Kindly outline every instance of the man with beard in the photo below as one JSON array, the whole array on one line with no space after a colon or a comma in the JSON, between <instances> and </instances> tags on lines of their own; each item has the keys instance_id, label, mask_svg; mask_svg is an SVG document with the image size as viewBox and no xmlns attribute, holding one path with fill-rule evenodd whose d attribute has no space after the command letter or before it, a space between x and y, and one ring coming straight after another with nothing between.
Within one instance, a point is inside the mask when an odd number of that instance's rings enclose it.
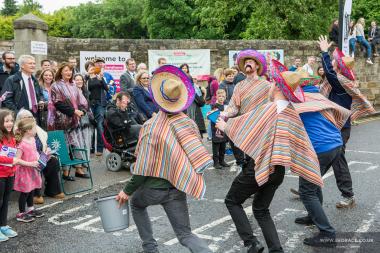
<instances>
[{"instance_id":1,"label":"man with beard","mask_svg":"<svg viewBox=\"0 0 380 253\"><path fill-rule=\"evenodd\" d=\"M19 66L16 62L15 55L14 53L10 51L7 51L2 54L2 64L0 61L0 91L4 85L5 81L9 76L13 75L17 72L19 71Z\"/></svg>"},{"instance_id":2,"label":"man with beard","mask_svg":"<svg viewBox=\"0 0 380 253\"><path fill-rule=\"evenodd\" d=\"M252 49L247 49L239 52L236 62L241 72L246 75L246 79L239 82L236 85L228 106L225 111L221 112L221 116L232 118L254 110L255 108L268 102L268 94L270 87L270 83L260 76L265 74L267 70L267 66L265 56L257 51ZM244 153L240 150L232 145L232 147L236 161L236 165L241 168L244 163Z\"/></svg>"}]
</instances>

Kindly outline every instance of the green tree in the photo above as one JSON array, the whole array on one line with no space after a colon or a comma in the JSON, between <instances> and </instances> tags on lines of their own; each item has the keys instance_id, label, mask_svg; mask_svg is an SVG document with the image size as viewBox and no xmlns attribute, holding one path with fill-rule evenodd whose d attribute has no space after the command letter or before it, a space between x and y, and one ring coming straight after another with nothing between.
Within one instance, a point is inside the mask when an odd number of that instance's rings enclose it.
<instances>
[{"instance_id":1,"label":"green tree","mask_svg":"<svg viewBox=\"0 0 380 253\"><path fill-rule=\"evenodd\" d=\"M14 16L1 16L0 19L0 39L6 40L10 40L13 39L14 35L13 24L13 22L16 17Z\"/></svg>"},{"instance_id":2,"label":"green tree","mask_svg":"<svg viewBox=\"0 0 380 253\"><path fill-rule=\"evenodd\" d=\"M23 0L23 2L20 6L20 8L19 12L22 14L26 14L30 12L39 11L40 13L42 9L42 5L36 1L34 0Z\"/></svg>"},{"instance_id":3,"label":"green tree","mask_svg":"<svg viewBox=\"0 0 380 253\"><path fill-rule=\"evenodd\" d=\"M49 36L60 37L67 37L65 38L73 37L72 31L71 31L73 20L73 9L76 7L66 7L68 8L63 8L56 11L52 14L47 14L41 15L41 18L47 23L49 28L48 33Z\"/></svg>"},{"instance_id":4,"label":"green tree","mask_svg":"<svg viewBox=\"0 0 380 253\"><path fill-rule=\"evenodd\" d=\"M193 28L197 22L196 18L192 14L195 8L194 1L190 0L146 0L145 2L143 16L143 21L146 25L150 39L181 39L192 38L194 33Z\"/></svg>"},{"instance_id":5,"label":"green tree","mask_svg":"<svg viewBox=\"0 0 380 253\"><path fill-rule=\"evenodd\" d=\"M1 10L1 15L8 16L12 16L16 14L18 10L18 8L15 0L4 0L4 6Z\"/></svg>"},{"instance_id":6,"label":"green tree","mask_svg":"<svg viewBox=\"0 0 380 253\"><path fill-rule=\"evenodd\" d=\"M74 9L72 13L72 19L69 20L72 24L71 31L74 37L84 38L88 37L97 38L141 38L146 36L146 30L141 20L144 1L124 0L104 0L100 3L92 3L82 4Z\"/></svg>"},{"instance_id":7,"label":"green tree","mask_svg":"<svg viewBox=\"0 0 380 253\"><path fill-rule=\"evenodd\" d=\"M317 39L320 34L327 34L333 19L338 17L338 1L328 0L316 0L312 1L306 0L280 1L263 0L261 1L252 1L252 8L253 10L246 30L242 33L242 37L246 39L270 39L313 40Z\"/></svg>"},{"instance_id":8,"label":"green tree","mask_svg":"<svg viewBox=\"0 0 380 253\"><path fill-rule=\"evenodd\" d=\"M205 39L240 39L240 33L246 29L248 19L250 18L250 14L252 11L252 0L242 0L238 1L232 0L195 0L196 6L194 16L199 19L199 23L194 27L195 37Z\"/></svg>"},{"instance_id":9,"label":"green tree","mask_svg":"<svg viewBox=\"0 0 380 253\"><path fill-rule=\"evenodd\" d=\"M380 1L378 0L357 0L353 1L353 11L352 15L353 19L357 20L358 18L363 17L367 20L368 26L369 26L371 21L374 20L378 22L379 24L380 20Z\"/></svg>"}]
</instances>

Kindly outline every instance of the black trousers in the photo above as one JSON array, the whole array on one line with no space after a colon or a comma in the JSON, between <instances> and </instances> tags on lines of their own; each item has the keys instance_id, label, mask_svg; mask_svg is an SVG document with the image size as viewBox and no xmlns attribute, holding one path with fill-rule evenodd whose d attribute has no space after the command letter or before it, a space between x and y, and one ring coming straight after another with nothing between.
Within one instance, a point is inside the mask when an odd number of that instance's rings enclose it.
<instances>
[{"instance_id":1,"label":"black trousers","mask_svg":"<svg viewBox=\"0 0 380 253\"><path fill-rule=\"evenodd\" d=\"M7 225L8 205L9 200L12 189L13 189L14 177L7 177L3 178L0 178L0 226L5 226Z\"/></svg>"},{"instance_id":2,"label":"black trousers","mask_svg":"<svg viewBox=\"0 0 380 253\"><path fill-rule=\"evenodd\" d=\"M377 39L374 39L370 42L371 44L372 49L373 53L377 53L377 47L380 43L380 38L375 38Z\"/></svg>"},{"instance_id":3,"label":"black trousers","mask_svg":"<svg viewBox=\"0 0 380 253\"><path fill-rule=\"evenodd\" d=\"M45 178L45 184L44 182L45 188L44 193L46 196L53 197L58 194L62 192L61 185L60 186L59 171L60 169L58 160L54 157L51 157L47 163L47 164L44 170L43 169L43 174ZM34 192L34 196L42 196L41 189L36 189Z\"/></svg>"},{"instance_id":4,"label":"black trousers","mask_svg":"<svg viewBox=\"0 0 380 253\"><path fill-rule=\"evenodd\" d=\"M340 154L337 159L336 159L332 165L338 189L340 190L343 197L349 197L347 198L354 196L354 194L352 186L352 180L349 169L347 161L345 157L345 153L346 145L350 137L351 128L347 128L342 128L341 133L342 138L343 142L342 150Z\"/></svg>"},{"instance_id":5,"label":"black trousers","mask_svg":"<svg viewBox=\"0 0 380 253\"><path fill-rule=\"evenodd\" d=\"M249 159L243 166L242 172L235 178L225 199L225 203L233 220L240 238L244 241L244 245L248 246L257 241L257 238L253 235L253 231L246 213L245 212L242 205L253 193L254 197L252 205L253 213L263 233L269 252L283 252L276 228L269 211L269 207L276 191L283 181L285 173L285 168L282 166L276 166L274 172L269 177L268 182L261 186L258 185L255 177L254 168L255 164L253 160Z\"/></svg>"},{"instance_id":6,"label":"black trousers","mask_svg":"<svg viewBox=\"0 0 380 253\"><path fill-rule=\"evenodd\" d=\"M214 164L218 162L222 162L224 161L226 145L226 142L219 142L221 143L212 142L212 148Z\"/></svg>"},{"instance_id":7,"label":"black trousers","mask_svg":"<svg viewBox=\"0 0 380 253\"><path fill-rule=\"evenodd\" d=\"M239 166L242 166L245 162L245 153L235 146L233 142L230 139L229 142L232 149L234 156L236 160L236 164Z\"/></svg>"},{"instance_id":8,"label":"black trousers","mask_svg":"<svg viewBox=\"0 0 380 253\"><path fill-rule=\"evenodd\" d=\"M19 209L20 213L24 213L26 210L26 204L28 207L32 207L33 206L33 202L34 190L32 192L26 193L20 192L19 201Z\"/></svg>"}]
</instances>

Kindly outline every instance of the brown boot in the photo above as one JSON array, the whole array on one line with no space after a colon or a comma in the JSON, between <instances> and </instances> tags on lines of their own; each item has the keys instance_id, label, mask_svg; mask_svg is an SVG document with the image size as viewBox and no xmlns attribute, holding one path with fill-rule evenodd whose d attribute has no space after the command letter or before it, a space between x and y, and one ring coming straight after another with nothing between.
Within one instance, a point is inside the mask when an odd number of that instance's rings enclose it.
<instances>
[{"instance_id":1,"label":"brown boot","mask_svg":"<svg viewBox=\"0 0 380 253\"><path fill-rule=\"evenodd\" d=\"M33 196L33 203L36 204L44 204L44 199L41 195L40 197L35 196L34 198Z\"/></svg>"},{"instance_id":2,"label":"brown boot","mask_svg":"<svg viewBox=\"0 0 380 253\"><path fill-rule=\"evenodd\" d=\"M65 194L62 192L54 196L53 197L53 198L60 199L64 199L65 198Z\"/></svg>"}]
</instances>

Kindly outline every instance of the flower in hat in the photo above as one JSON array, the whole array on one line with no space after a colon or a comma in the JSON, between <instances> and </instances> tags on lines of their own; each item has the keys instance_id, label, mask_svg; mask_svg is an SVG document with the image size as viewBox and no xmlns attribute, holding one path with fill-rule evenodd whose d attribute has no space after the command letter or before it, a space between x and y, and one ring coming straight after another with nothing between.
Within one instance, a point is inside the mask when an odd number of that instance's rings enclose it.
<instances>
[{"instance_id":1,"label":"flower in hat","mask_svg":"<svg viewBox=\"0 0 380 253\"><path fill-rule=\"evenodd\" d=\"M353 81L355 80L355 75L353 71L354 63L354 58L343 55L345 54L338 48L336 48L333 53L333 57L337 63L342 75Z\"/></svg>"},{"instance_id":2,"label":"flower in hat","mask_svg":"<svg viewBox=\"0 0 380 253\"><path fill-rule=\"evenodd\" d=\"M314 75L310 75L308 72L301 68L299 68L295 71L301 76L301 81L300 85L301 87L308 86L314 86L319 84L321 79L319 76Z\"/></svg>"},{"instance_id":3,"label":"flower in hat","mask_svg":"<svg viewBox=\"0 0 380 253\"><path fill-rule=\"evenodd\" d=\"M187 75L183 71L177 67L170 65L163 65L154 71L153 77L151 79L149 90L154 102L158 105L161 110L170 113L175 114L183 111L187 109L192 103L194 99L195 95L195 91L191 81Z\"/></svg>"},{"instance_id":4,"label":"flower in hat","mask_svg":"<svg viewBox=\"0 0 380 253\"><path fill-rule=\"evenodd\" d=\"M257 74L260 76L264 75L267 71L267 65L266 60L264 55L255 50L251 49L246 49L239 52L236 61L239 68L242 72L245 72L245 60L248 59L254 59L258 66Z\"/></svg>"},{"instance_id":5,"label":"flower in hat","mask_svg":"<svg viewBox=\"0 0 380 253\"><path fill-rule=\"evenodd\" d=\"M302 78L300 74L296 72L290 71L282 64L279 61L272 59L271 72L272 77L275 82L277 86L288 100L295 103L300 103L305 101L304 94L300 87L301 79Z\"/></svg>"}]
</instances>

